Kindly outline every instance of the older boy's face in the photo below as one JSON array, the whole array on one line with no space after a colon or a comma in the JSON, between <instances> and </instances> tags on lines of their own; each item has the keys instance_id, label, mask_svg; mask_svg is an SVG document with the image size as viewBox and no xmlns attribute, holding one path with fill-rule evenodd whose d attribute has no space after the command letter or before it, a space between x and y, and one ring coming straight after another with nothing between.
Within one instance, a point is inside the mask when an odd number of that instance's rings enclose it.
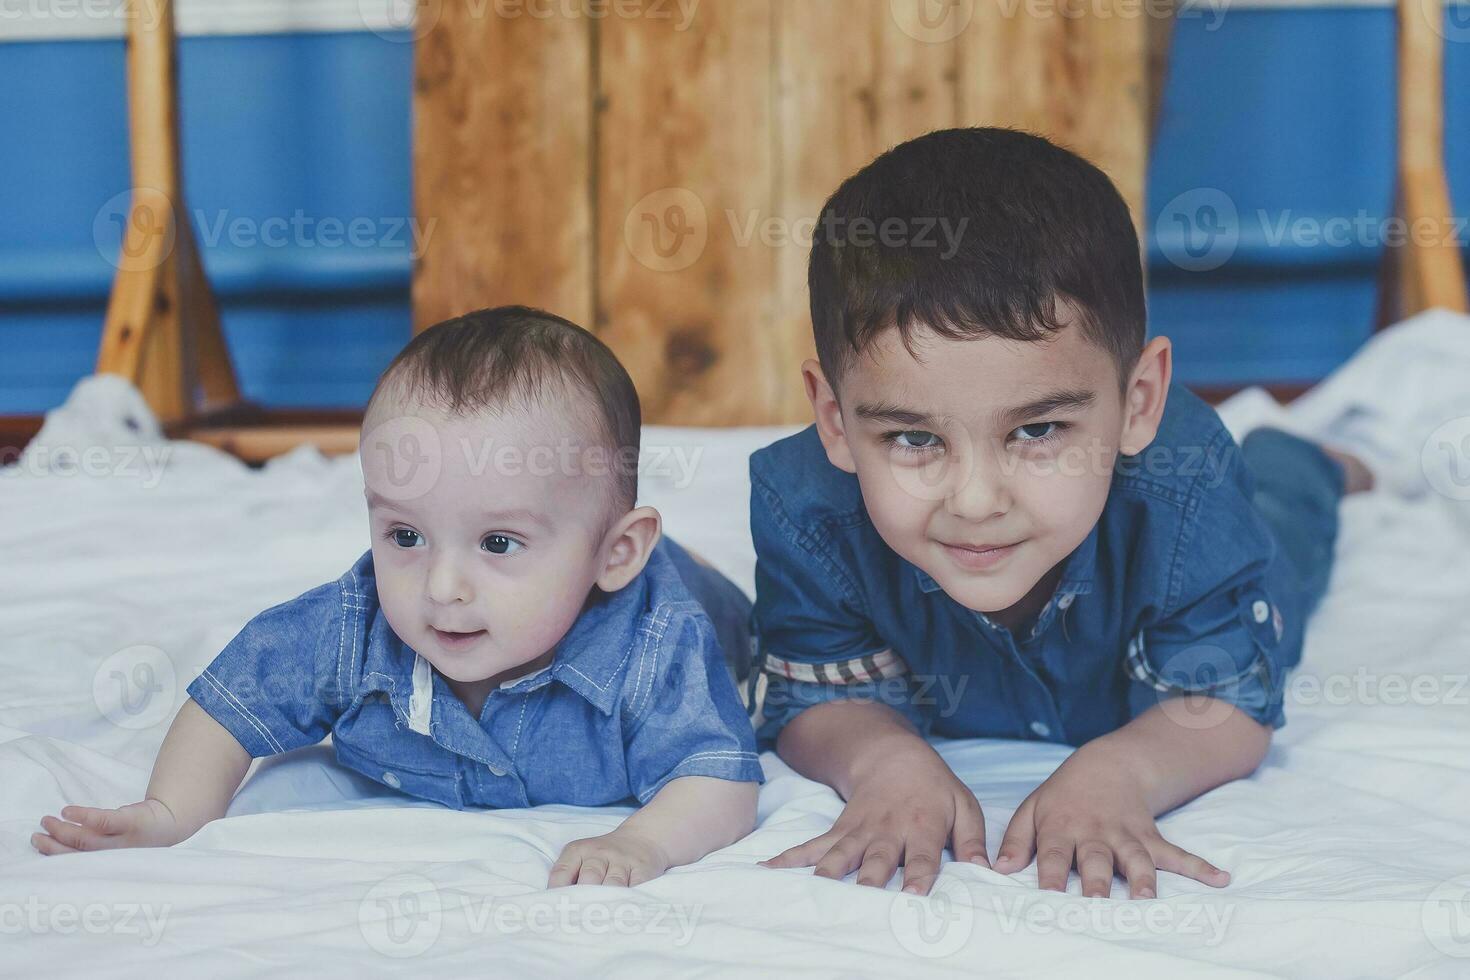
<instances>
[{"instance_id":1,"label":"older boy's face","mask_svg":"<svg viewBox=\"0 0 1470 980\"><path fill-rule=\"evenodd\" d=\"M870 518L889 547L934 578L950 596L969 608L1001 616L1044 600L1057 584L1050 574L1085 539L1104 508L1124 426L1124 406L1114 360L1070 325L1045 342L1015 342L992 337L954 342L923 329L912 334L915 356L907 352L896 329L883 332L842 378L840 399L843 427Z\"/></svg>"},{"instance_id":2,"label":"older boy's face","mask_svg":"<svg viewBox=\"0 0 1470 980\"><path fill-rule=\"evenodd\" d=\"M360 449L369 511L375 572L381 609L396 634L452 682L506 681L543 665L575 620L598 575L600 539L607 514L607 487L588 484L611 477L589 476L572 449L586 444L560 411L546 410L533 414L515 407L454 418L430 406L405 402L386 390L371 407Z\"/></svg>"}]
</instances>

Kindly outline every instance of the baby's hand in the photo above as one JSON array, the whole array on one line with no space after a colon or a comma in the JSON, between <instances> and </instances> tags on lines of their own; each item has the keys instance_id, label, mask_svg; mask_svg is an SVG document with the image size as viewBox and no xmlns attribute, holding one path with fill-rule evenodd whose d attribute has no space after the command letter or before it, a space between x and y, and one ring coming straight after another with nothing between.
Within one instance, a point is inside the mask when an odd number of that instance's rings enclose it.
<instances>
[{"instance_id":1,"label":"baby's hand","mask_svg":"<svg viewBox=\"0 0 1470 980\"><path fill-rule=\"evenodd\" d=\"M570 884L601 884L617 886L636 886L661 875L672 865L663 848L648 838L621 829L602 836L573 841L566 846L551 869L548 887L557 887Z\"/></svg>"},{"instance_id":2,"label":"baby's hand","mask_svg":"<svg viewBox=\"0 0 1470 980\"><path fill-rule=\"evenodd\" d=\"M62 809L60 818L48 815L42 818L41 824L45 832L32 834L31 842L37 850L46 855L119 848L170 846L186 838L169 808L159 800L149 799L112 810L80 806L67 806Z\"/></svg>"}]
</instances>

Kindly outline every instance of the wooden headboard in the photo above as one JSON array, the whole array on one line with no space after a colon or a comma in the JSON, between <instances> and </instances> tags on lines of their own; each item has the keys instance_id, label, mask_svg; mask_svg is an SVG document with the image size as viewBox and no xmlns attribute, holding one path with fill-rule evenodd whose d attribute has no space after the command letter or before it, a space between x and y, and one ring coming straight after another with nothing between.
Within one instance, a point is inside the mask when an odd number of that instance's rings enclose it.
<instances>
[{"instance_id":1,"label":"wooden headboard","mask_svg":"<svg viewBox=\"0 0 1470 980\"><path fill-rule=\"evenodd\" d=\"M648 422L694 425L791 423L808 417L795 366L811 353L801 229L841 179L896 142L932 129L969 124L1009 125L1045 133L1086 155L1110 174L1140 218L1150 125L1161 84L1169 21L1139 16L1135 0L1093 0L1082 15L1027 17L1027 7L972 0L630 0L602 5L606 16L533 16L532 4L427 4L439 17L416 33L414 199L421 225L435 224L412 276L415 327L482 306L513 302L541 305L598 331L623 358L639 387ZM224 447L247 459L264 459L306 441L336 453L356 446L352 417L264 410L242 402L189 226L179 177L172 0L154 0L158 17L129 20L129 97L134 185L158 192L136 198L127 228L165 229L172 248L157 251L157 234L124 245L96 370L121 374L138 386L170 432ZM1399 202L1402 216L1444 229L1454 225L1443 163L1442 0L1399 0ZM1418 237L1387 255L1383 317L1394 320L1432 306L1466 310L1465 274L1457 248L1445 235ZM32 418L0 427L21 445L40 422Z\"/></svg>"},{"instance_id":2,"label":"wooden headboard","mask_svg":"<svg viewBox=\"0 0 1470 980\"><path fill-rule=\"evenodd\" d=\"M1099 0L1089 16L1005 17L1006 5L974 0L703 0L684 23L677 2L631 3L643 15L588 18L476 15L472 5L446 4L416 50L413 205L420 221L435 223L412 283L416 328L475 308L511 302L542 306L597 331L628 366L651 422L708 426L795 422L809 414L796 367L812 350L805 275L811 224L840 181L892 145L931 130L970 124L1008 125L1046 133L1090 158L1111 175L1137 215L1142 215L1149 109L1147 18L1117 15L1118 0Z\"/></svg>"}]
</instances>

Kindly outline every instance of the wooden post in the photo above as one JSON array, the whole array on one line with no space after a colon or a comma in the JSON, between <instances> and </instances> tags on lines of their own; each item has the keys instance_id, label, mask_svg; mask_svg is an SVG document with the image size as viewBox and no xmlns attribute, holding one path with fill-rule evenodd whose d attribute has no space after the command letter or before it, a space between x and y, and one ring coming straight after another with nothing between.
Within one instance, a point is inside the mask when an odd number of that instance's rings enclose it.
<instances>
[{"instance_id":1,"label":"wooden post","mask_svg":"<svg viewBox=\"0 0 1470 980\"><path fill-rule=\"evenodd\" d=\"M1387 294L1380 306L1380 320L1386 324L1433 307L1468 313L1466 279L1444 164L1443 129L1443 0L1398 0L1398 213L1408 226L1404 243L1387 247Z\"/></svg>"},{"instance_id":2,"label":"wooden post","mask_svg":"<svg viewBox=\"0 0 1470 980\"><path fill-rule=\"evenodd\" d=\"M162 424L176 426L193 418L201 389L206 409L237 404L239 393L210 287L206 280L183 201L176 103L176 56L172 0L156 0L157 18L130 18L127 39L133 188L96 370L121 375L137 386Z\"/></svg>"}]
</instances>

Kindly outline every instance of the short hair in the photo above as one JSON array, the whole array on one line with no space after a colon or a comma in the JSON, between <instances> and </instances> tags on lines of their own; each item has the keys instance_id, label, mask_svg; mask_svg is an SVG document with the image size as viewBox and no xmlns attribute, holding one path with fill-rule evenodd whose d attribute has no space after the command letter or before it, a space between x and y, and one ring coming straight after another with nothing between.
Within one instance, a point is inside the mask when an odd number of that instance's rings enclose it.
<instances>
[{"instance_id":1,"label":"short hair","mask_svg":"<svg viewBox=\"0 0 1470 980\"><path fill-rule=\"evenodd\" d=\"M434 325L419 333L397 354L380 376L368 406L389 385L454 414L475 412L515 403L530 406L540 404L548 393L579 396L593 417L586 419L610 454L607 469L615 481L613 502L627 510L636 504L638 485L638 456L641 439L641 409L635 385L613 352L589 331L559 316L527 306L504 306L474 311Z\"/></svg>"},{"instance_id":2,"label":"short hair","mask_svg":"<svg viewBox=\"0 0 1470 980\"><path fill-rule=\"evenodd\" d=\"M911 331L923 326L950 340L974 339L988 335L1020 341L1042 341L1065 326L1063 303L1077 311L1083 335L1113 356L1123 387L1142 350L1147 326L1140 247L1127 205L1107 176L1084 158L1041 137L1005 128L960 128L933 132L892 148L842 183L825 205L815 231L808 278L815 344L823 371L835 392L845 371L882 331L895 326L912 354Z\"/></svg>"}]
</instances>

